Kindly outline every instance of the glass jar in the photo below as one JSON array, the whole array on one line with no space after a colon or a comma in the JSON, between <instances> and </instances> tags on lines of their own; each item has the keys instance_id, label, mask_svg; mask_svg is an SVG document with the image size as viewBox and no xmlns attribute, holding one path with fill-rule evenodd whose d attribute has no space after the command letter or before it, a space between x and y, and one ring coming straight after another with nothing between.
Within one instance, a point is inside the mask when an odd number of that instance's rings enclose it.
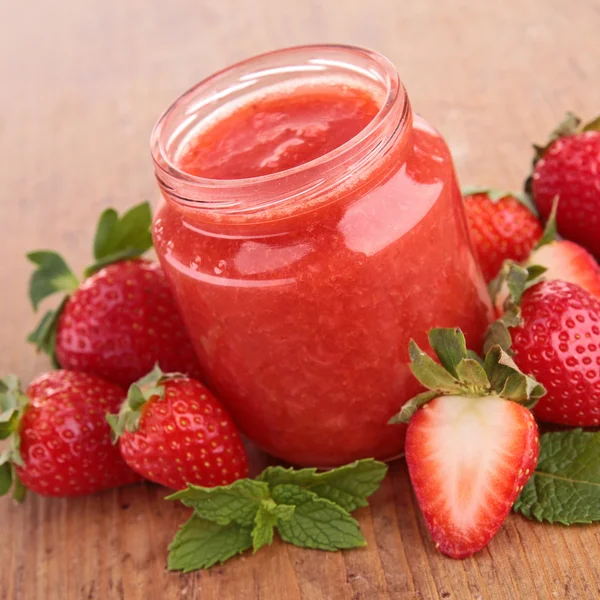
<instances>
[{"instance_id":1,"label":"glass jar","mask_svg":"<svg viewBox=\"0 0 600 600\"><path fill-rule=\"evenodd\" d=\"M265 451L294 464L329 467L364 457L391 459L403 451L404 426L387 424L404 402L421 390L409 369L408 344L411 338L427 349L427 332L434 326L460 326L472 348L478 349L491 315L488 294L472 251L451 156L440 134L423 119L413 114L407 95L391 62L374 52L345 46L307 46L277 51L250 59L215 74L185 93L160 117L150 140L156 175L165 201L154 221L155 248L181 310L208 383L229 410L242 432ZM232 114L241 106L276 93L296 94L315 84L341 90L351 86L367 90L378 103L380 111L357 136L319 158L280 172L241 179L207 179L181 170L181 157L210 121Z\"/></svg>"}]
</instances>

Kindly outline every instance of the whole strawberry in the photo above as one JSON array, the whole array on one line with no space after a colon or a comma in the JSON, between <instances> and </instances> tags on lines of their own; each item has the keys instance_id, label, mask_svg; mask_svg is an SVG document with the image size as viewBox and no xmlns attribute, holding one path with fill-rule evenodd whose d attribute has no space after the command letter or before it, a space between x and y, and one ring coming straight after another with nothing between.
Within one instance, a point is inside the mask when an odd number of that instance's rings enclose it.
<instances>
[{"instance_id":1,"label":"whole strawberry","mask_svg":"<svg viewBox=\"0 0 600 600\"><path fill-rule=\"evenodd\" d=\"M27 257L38 266L30 280L30 297L35 310L43 298L60 291L67 293L58 310L49 311L28 339L51 356L59 367L91 373L126 388L149 371L156 362L165 369L182 371L194 376L199 374L198 363L174 299L158 263L136 258L152 245L150 233L151 214L148 203L130 209L120 220L112 208L104 212L100 220L94 244L95 264L86 270L86 279L81 283L58 254L47 251L32 252Z\"/></svg>"},{"instance_id":2,"label":"whole strawberry","mask_svg":"<svg viewBox=\"0 0 600 600\"><path fill-rule=\"evenodd\" d=\"M539 451L539 433L529 408L544 394L544 389L532 379L524 375L499 345L491 347L484 361L466 349L465 338L459 329L435 329L430 332L430 343L437 356L439 363L420 350L413 340L409 348L412 372L429 391L423 392L405 405L392 422L408 422L405 452L411 481L427 527L438 549L451 557L462 558L469 556L486 546L504 522L523 487L534 471Z\"/></svg>"},{"instance_id":3,"label":"whole strawberry","mask_svg":"<svg viewBox=\"0 0 600 600\"><path fill-rule=\"evenodd\" d=\"M107 415L108 419L118 440L121 454L130 467L147 479L173 489L184 489L188 483L209 487L228 484L248 475L248 463L246 453L238 431L224 408L200 382L177 373L165 374L157 366L152 372L131 387L126 401L118 415Z\"/></svg>"},{"instance_id":4,"label":"whole strawberry","mask_svg":"<svg viewBox=\"0 0 600 600\"><path fill-rule=\"evenodd\" d=\"M600 424L600 301L579 285L559 280L541 281L520 267L512 265L507 276L511 295L505 306L505 313L489 330L486 345L498 343L513 353L513 357L523 371L530 373L547 389L547 393L538 403L533 410L536 417L545 422L574 426L595 426Z\"/></svg>"},{"instance_id":5,"label":"whole strawberry","mask_svg":"<svg viewBox=\"0 0 600 600\"><path fill-rule=\"evenodd\" d=\"M524 198L519 195L482 188L468 188L464 190L465 211L472 241L484 278L489 282L498 274L504 261L508 259L522 261L526 259L542 234L541 224L528 206Z\"/></svg>"},{"instance_id":6,"label":"whole strawberry","mask_svg":"<svg viewBox=\"0 0 600 600\"><path fill-rule=\"evenodd\" d=\"M540 282L525 292L521 301L522 325L510 329L514 358L523 370L531 374L547 388L548 394L535 406L534 413L541 421L574 426L595 426L600 424L600 301L577 285L561 281Z\"/></svg>"},{"instance_id":7,"label":"whole strawberry","mask_svg":"<svg viewBox=\"0 0 600 600\"><path fill-rule=\"evenodd\" d=\"M581 128L581 119L570 113L567 117L551 135L549 142L543 147L535 146L536 152L532 177L528 183L541 216L545 219L549 216L555 196L560 199L557 217L558 231L562 236L583 246L598 259L600 259L600 185L600 119L596 119Z\"/></svg>"},{"instance_id":8,"label":"whole strawberry","mask_svg":"<svg viewBox=\"0 0 600 600\"><path fill-rule=\"evenodd\" d=\"M46 496L73 496L92 493L137 481L142 479L128 467L111 441L111 430L104 418L105 412L117 409L122 403L125 393L121 388L91 375L72 371L60 370L41 375L31 383L23 395L16 377L6 377L0 383L0 439L9 439L9 447L0 457L0 494L7 493L13 483L15 498L21 499L26 488Z\"/></svg>"}]
</instances>

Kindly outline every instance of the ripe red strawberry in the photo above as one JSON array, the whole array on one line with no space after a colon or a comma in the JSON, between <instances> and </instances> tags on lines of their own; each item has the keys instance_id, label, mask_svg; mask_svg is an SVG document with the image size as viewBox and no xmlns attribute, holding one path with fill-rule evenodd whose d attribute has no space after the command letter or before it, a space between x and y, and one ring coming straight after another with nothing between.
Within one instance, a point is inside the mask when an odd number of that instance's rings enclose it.
<instances>
[{"instance_id":1,"label":"ripe red strawberry","mask_svg":"<svg viewBox=\"0 0 600 600\"><path fill-rule=\"evenodd\" d=\"M561 235L580 244L600 260L600 182L600 118L582 127L579 118L569 113L567 117L551 135L549 143L543 147L535 146L536 153L532 178L529 183L536 204L542 217L547 218L550 214L555 196L560 199L557 217L558 230Z\"/></svg>"},{"instance_id":2,"label":"ripe red strawberry","mask_svg":"<svg viewBox=\"0 0 600 600\"><path fill-rule=\"evenodd\" d=\"M178 374L164 374L157 366L152 372L130 388L127 400L123 405L119 414L107 417L119 441L120 453L131 468L149 480L174 489L184 489L188 483L209 487L228 484L248 474L247 456L239 434L229 415L216 399L200 382Z\"/></svg>"},{"instance_id":3,"label":"ripe red strawberry","mask_svg":"<svg viewBox=\"0 0 600 600\"><path fill-rule=\"evenodd\" d=\"M87 278L81 284L59 255L45 251L31 253L27 256L38 266L30 281L30 295L34 308L46 297L58 291L69 293L56 311L49 311L29 340L53 357L56 364L64 368L91 373L126 388L149 371L158 362L164 369L182 371L194 376L199 376L199 366L174 299L158 263L136 258L151 246L150 228L151 218L149 206L144 204L130 210L120 220L110 208L101 217L94 245L96 263L86 271Z\"/></svg>"},{"instance_id":4,"label":"ripe red strawberry","mask_svg":"<svg viewBox=\"0 0 600 600\"><path fill-rule=\"evenodd\" d=\"M497 275L506 259L521 261L526 259L542 234L542 227L537 218L526 205L524 199L512 194L479 188L464 190L465 210L472 241L484 278L489 282Z\"/></svg>"},{"instance_id":5,"label":"ripe red strawberry","mask_svg":"<svg viewBox=\"0 0 600 600\"><path fill-rule=\"evenodd\" d=\"M535 468L539 451L539 436L536 424L528 408L544 393L544 388L522 373L500 346L491 347L484 361L466 350L464 337L459 329L433 330L430 334L430 342L441 364L434 361L412 342L409 349L412 360L411 369L420 382L430 389L409 402L392 422L409 422L405 450L411 481L427 527L437 548L453 558L463 558L471 555L487 545L508 515L514 502Z\"/></svg>"},{"instance_id":6,"label":"ripe red strawberry","mask_svg":"<svg viewBox=\"0 0 600 600\"><path fill-rule=\"evenodd\" d=\"M534 408L534 414L542 421L571 426L595 426L600 424L600 300L594 297L578 285L562 281L545 281L535 285L524 292L520 301L520 324L509 328L515 360L524 371L533 375L549 391Z\"/></svg>"},{"instance_id":7,"label":"ripe red strawberry","mask_svg":"<svg viewBox=\"0 0 600 600\"><path fill-rule=\"evenodd\" d=\"M111 441L111 430L104 417L105 413L117 409L121 404L126 393L117 386L90 375L72 371L59 370L42 375L31 383L24 394L20 390L16 377L5 377L0 385L0 439L10 438L9 450L0 456L0 494L6 493L13 482L15 496L20 499L26 488L46 496L72 496L92 493L137 481L142 479L128 467Z\"/></svg>"}]
</instances>

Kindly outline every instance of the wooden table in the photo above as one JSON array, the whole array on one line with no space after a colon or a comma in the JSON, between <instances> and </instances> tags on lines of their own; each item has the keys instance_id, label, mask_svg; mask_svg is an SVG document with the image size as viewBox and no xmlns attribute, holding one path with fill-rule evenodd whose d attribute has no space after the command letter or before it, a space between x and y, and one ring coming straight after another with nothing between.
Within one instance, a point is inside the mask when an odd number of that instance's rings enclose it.
<instances>
[{"instance_id":1,"label":"wooden table","mask_svg":"<svg viewBox=\"0 0 600 600\"><path fill-rule=\"evenodd\" d=\"M375 48L395 61L415 108L439 127L451 145L461 180L517 188L529 167L531 141L540 140L569 107L591 118L597 109L600 69L600 6L593 0L507 0L503 2L461 1L337 0L267 1L247 0L127 0L56 0L52 2L13 2L5 5L0 22L0 179L3 188L0 317L0 372L16 372L26 381L49 365L23 342L35 320L25 298L29 269L23 257L27 249L45 247L61 249L79 270L87 263L95 217L105 205L125 207L146 198L159 201L148 154L148 135L157 116L179 93L214 70L254 53L293 44L326 41L351 43ZM369 508L357 513L369 545L365 550L331 554L297 549L280 543L207 572L183 575L166 572L166 547L187 511L162 500L164 489L141 485L74 500L44 499L31 494L23 506L14 506L9 499L0 500L0 600L90 599L315 600L454 599L591 599L600 597L600 527L564 528L533 524L513 515L487 549L463 562L445 558L433 549L411 492L404 463L397 462Z\"/></svg>"}]
</instances>

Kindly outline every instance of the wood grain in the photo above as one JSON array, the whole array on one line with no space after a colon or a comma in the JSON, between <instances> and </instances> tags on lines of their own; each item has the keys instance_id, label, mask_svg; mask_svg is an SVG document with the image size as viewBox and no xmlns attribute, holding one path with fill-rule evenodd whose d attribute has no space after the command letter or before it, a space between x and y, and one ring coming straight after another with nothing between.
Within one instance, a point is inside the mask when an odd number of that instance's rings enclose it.
<instances>
[{"instance_id":1,"label":"wood grain","mask_svg":"<svg viewBox=\"0 0 600 600\"><path fill-rule=\"evenodd\" d=\"M0 179L3 187L0 316L0 372L17 372L25 381L48 366L23 340L35 320L24 297L29 271L22 256L27 250L45 246L63 251L78 269L86 264L95 215L108 204L125 207L144 198L158 200L148 153L148 135L158 114L183 90L209 73L246 56L285 45L325 41L353 43L377 49L395 61L415 108L443 131L453 150L460 178L466 182L518 187L528 168L531 141L540 140L568 108L592 117L597 109L600 68L600 5L593 0L579 0L576 5L560 0L508 0L492 3L475 0L400 2L396 0L305 0L296 3L279 0L183 0L168 3L163 0L57 0L6 4L0 22ZM341 600L588 599L600 597L600 527L563 528L537 525L513 515L487 549L465 562L449 560L433 550L411 492L404 463L397 462L369 508L357 513L370 546L363 550L331 554L296 549L279 543L210 571L182 576L165 571L166 545L186 515L185 509L163 501L165 490L146 484L73 500L42 499L31 494L23 507L0 500L0 600L181 598L187 600Z\"/></svg>"}]
</instances>

